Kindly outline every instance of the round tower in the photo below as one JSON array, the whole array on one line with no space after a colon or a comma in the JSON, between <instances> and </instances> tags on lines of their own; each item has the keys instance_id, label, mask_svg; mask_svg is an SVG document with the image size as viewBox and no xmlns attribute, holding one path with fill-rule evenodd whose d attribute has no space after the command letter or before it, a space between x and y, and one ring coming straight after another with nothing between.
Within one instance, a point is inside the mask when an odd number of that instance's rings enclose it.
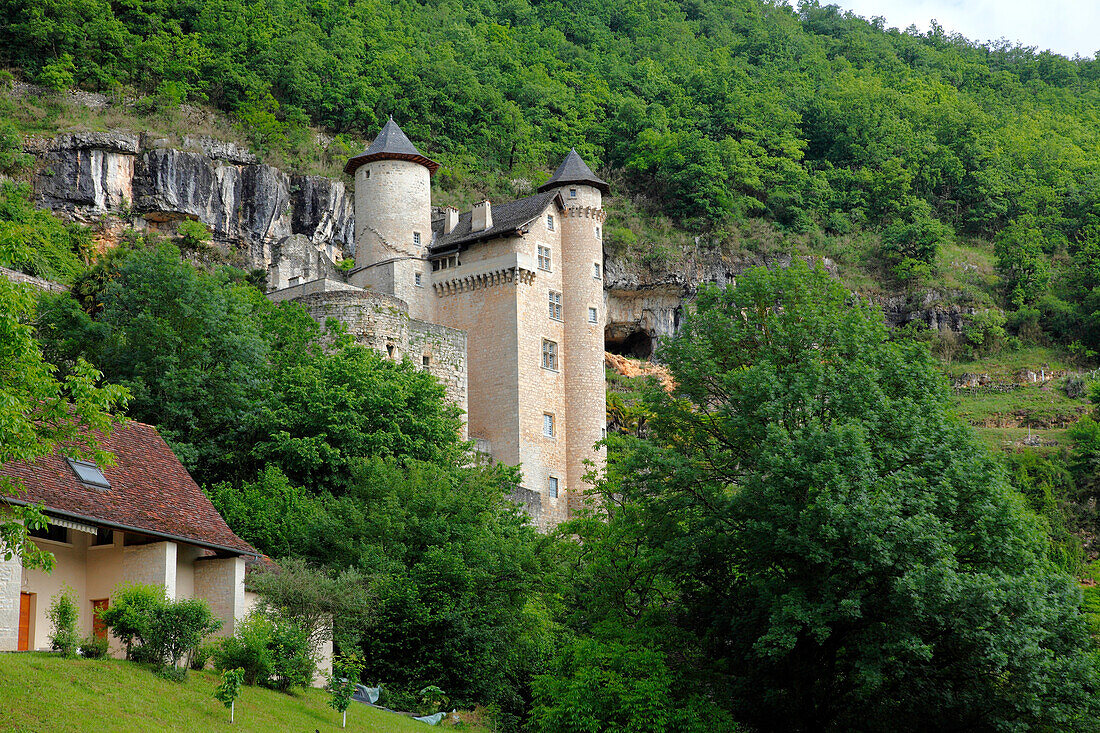
<instances>
[{"instance_id":1,"label":"round tower","mask_svg":"<svg viewBox=\"0 0 1100 733\"><path fill-rule=\"evenodd\" d=\"M355 267L349 278L352 284L377 292L395 296L408 303L410 317L426 320L431 318L431 270L426 255L432 238L430 178L440 165L421 154L391 118L366 152L349 159L344 172L354 176Z\"/></svg>"},{"instance_id":2,"label":"round tower","mask_svg":"<svg viewBox=\"0 0 1100 733\"><path fill-rule=\"evenodd\" d=\"M604 363L604 333L605 315L602 235L605 217L601 196L609 191L608 184L596 176L574 149L539 191L558 190L565 205L561 224L563 312L565 342L562 357L566 407L565 428L567 476L566 483L570 515L583 504L583 493L592 485L583 478L593 469L602 474L606 461L606 449L593 447L604 437L606 422L606 389Z\"/></svg>"}]
</instances>

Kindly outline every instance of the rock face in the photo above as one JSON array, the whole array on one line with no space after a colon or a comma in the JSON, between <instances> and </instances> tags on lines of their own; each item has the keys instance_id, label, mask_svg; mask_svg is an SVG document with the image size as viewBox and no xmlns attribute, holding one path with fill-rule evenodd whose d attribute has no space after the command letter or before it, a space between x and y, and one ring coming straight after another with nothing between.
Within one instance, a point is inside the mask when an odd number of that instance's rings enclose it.
<instances>
[{"instance_id":1,"label":"rock face","mask_svg":"<svg viewBox=\"0 0 1100 733\"><path fill-rule=\"evenodd\" d=\"M210 227L215 241L240 254L244 266L267 269L277 265L280 251L294 252L297 261L312 261L300 252L303 237L332 262L354 252L352 202L341 181L315 176L293 176L258 162L254 155L234 144L199 136L184 138L184 149L171 149L164 140L122 132L69 133L51 139L32 141L27 147L41 163L33 184L38 204L77 221L94 222L109 214L134 219L136 226L171 232L180 220L199 220ZM286 248L278 245L296 234L295 242ZM281 268L284 278L292 276L289 264Z\"/></svg>"}]
</instances>

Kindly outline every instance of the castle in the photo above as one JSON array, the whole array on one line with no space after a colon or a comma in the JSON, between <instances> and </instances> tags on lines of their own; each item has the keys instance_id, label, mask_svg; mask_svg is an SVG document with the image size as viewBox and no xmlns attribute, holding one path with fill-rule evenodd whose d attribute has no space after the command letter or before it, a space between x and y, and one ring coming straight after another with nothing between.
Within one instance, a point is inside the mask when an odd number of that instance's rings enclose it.
<instances>
[{"instance_id":1,"label":"castle","mask_svg":"<svg viewBox=\"0 0 1100 733\"><path fill-rule=\"evenodd\" d=\"M436 376L467 415L466 428L479 453L493 461L522 466L523 485L517 496L538 526L547 530L568 518L580 505L589 471L604 467L605 450L594 446L605 435L605 407L602 197L609 190L573 149L536 195L496 205L484 200L465 213L453 208L432 209L431 178L440 165L421 154L391 118L367 150L349 160L344 171L354 177L355 267L343 279L319 251L316 265L299 261L282 274L277 263L269 274L271 299L300 301L318 321L339 318L357 339L393 359L407 358Z\"/></svg>"}]
</instances>

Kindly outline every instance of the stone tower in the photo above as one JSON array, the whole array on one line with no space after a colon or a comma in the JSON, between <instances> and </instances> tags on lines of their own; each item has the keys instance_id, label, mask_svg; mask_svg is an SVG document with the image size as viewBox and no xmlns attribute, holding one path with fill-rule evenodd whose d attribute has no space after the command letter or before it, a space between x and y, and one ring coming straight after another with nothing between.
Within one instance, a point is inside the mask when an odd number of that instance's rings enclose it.
<instances>
[{"instance_id":1,"label":"stone tower","mask_svg":"<svg viewBox=\"0 0 1100 733\"><path fill-rule=\"evenodd\" d=\"M568 155L548 181L539 188L540 192L557 189L564 203L561 234L564 325L564 358L565 422L567 481L570 515L577 510L583 501L583 492L592 485L582 479L589 470L588 460L601 472L607 459L604 447L594 448L594 444L603 438L606 425L606 388L604 366L604 326L605 320L602 237L605 213L602 207L602 194L609 192L608 184L596 176L574 149Z\"/></svg>"},{"instance_id":2,"label":"stone tower","mask_svg":"<svg viewBox=\"0 0 1100 733\"><path fill-rule=\"evenodd\" d=\"M392 295L408 303L410 318L430 320L433 314L430 283L431 267L427 259L428 247L432 240L430 178L440 165L421 154L391 117L367 151L349 159L344 172L354 176L355 252L355 267L349 278L351 284L383 294Z\"/></svg>"}]
</instances>

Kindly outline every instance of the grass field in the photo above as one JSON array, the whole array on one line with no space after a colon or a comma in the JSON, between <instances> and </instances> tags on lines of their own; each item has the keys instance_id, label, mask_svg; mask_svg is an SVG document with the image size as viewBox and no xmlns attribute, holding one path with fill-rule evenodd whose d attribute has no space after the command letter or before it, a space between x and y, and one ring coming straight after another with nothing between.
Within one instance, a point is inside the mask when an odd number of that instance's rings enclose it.
<instances>
[{"instance_id":1,"label":"grass field","mask_svg":"<svg viewBox=\"0 0 1100 733\"><path fill-rule=\"evenodd\" d=\"M123 733L154 731L185 731L192 733L211 731L281 731L309 733L340 730L340 716L325 704L329 696L321 690L312 689L288 695L256 687L244 687L236 704L236 723L230 727L228 711L212 695L221 677L213 672L191 673L183 684L163 680L139 665L118 660L68 660L45 653L0 654L0 730L13 732L104 731ZM381 733L426 733L436 729L408 717L353 703L347 718L347 731ZM486 732L482 727L460 726L466 730Z\"/></svg>"}]
</instances>

